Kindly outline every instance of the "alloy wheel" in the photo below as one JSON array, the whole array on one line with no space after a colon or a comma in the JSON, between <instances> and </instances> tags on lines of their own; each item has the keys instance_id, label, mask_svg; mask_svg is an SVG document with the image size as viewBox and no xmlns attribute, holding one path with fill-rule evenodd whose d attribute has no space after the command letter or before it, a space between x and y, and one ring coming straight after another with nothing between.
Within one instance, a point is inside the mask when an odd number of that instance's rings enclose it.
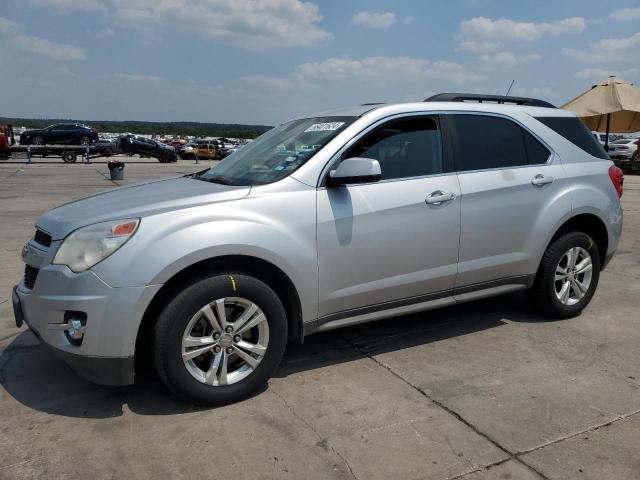
<instances>
[{"instance_id":1,"label":"alloy wheel","mask_svg":"<svg viewBox=\"0 0 640 480\"><path fill-rule=\"evenodd\" d=\"M564 253L556 267L554 279L554 287L557 298L563 304L569 306L574 305L581 301L587 293L591 284L593 267L591 257L588 251L581 247L572 247Z\"/></svg>"},{"instance_id":2,"label":"alloy wheel","mask_svg":"<svg viewBox=\"0 0 640 480\"><path fill-rule=\"evenodd\" d=\"M183 362L188 372L199 382L213 386L230 385L239 382L251 374L259 365L267 351L269 340L269 327L266 317L260 308L249 300L237 296L218 299L204 306L190 319L183 333L181 353Z\"/></svg>"}]
</instances>

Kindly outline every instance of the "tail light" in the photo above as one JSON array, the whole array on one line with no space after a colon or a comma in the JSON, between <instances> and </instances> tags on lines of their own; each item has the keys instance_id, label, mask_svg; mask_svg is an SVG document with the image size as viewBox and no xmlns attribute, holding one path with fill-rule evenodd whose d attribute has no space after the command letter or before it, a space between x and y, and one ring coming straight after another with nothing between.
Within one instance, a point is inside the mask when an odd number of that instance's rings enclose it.
<instances>
[{"instance_id":1,"label":"tail light","mask_svg":"<svg viewBox=\"0 0 640 480\"><path fill-rule=\"evenodd\" d=\"M624 177L622 169L621 169L613 164L608 170L609 176L616 190L618 197L622 197L623 193L623 187Z\"/></svg>"}]
</instances>

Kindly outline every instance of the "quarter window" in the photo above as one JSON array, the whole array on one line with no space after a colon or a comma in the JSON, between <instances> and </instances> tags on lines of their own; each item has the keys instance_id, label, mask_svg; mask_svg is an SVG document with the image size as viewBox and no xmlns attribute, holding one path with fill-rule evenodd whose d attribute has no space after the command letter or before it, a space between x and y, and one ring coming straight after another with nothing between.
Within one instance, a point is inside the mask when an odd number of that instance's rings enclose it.
<instances>
[{"instance_id":1,"label":"quarter window","mask_svg":"<svg viewBox=\"0 0 640 480\"><path fill-rule=\"evenodd\" d=\"M347 151L344 158L363 157L378 160L380 164L383 180L421 176L436 174L443 172L443 161L441 135L437 120L431 117L412 117L388 122L367 135Z\"/></svg>"},{"instance_id":2,"label":"quarter window","mask_svg":"<svg viewBox=\"0 0 640 480\"><path fill-rule=\"evenodd\" d=\"M534 137L530 133L523 129L522 131L524 136L526 150L528 159L528 163L533 165L538 164L543 164L547 162L549 158L550 154L549 150L543 145Z\"/></svg>"},{"instance_id":3,"label":"quarter window","mask_svg":"<svg viewBox=\"0 0 640 480\"><path fill-rule=\"evenodd\" d=\"M579 148L591 155L598 158L605 159L609 158L603 147L589 131L583 122L576 117L536 117L536 119L559 134Z\"/></svg>"}]
</instances>

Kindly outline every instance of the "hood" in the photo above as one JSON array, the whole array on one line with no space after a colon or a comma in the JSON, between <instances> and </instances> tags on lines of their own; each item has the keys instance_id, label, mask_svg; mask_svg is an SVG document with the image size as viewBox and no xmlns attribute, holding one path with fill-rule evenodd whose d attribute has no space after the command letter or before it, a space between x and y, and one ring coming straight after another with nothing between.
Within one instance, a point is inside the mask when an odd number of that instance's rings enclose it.
<instances>
[{"instance_id":1,"label":"hood","mask_svg":"<svg viewBox=\"0 0 640 480\"><path fill-rule=\"evenodd\" d=\"M155 181L122 187L103 192L59 206L41 215L35 225L52 235L52 240L60 240L77 228L104 221L148 216L164 212L239 199L248 195L250 191L249 186L227 186L183 177Z\"/></svg>"}]
</instances>

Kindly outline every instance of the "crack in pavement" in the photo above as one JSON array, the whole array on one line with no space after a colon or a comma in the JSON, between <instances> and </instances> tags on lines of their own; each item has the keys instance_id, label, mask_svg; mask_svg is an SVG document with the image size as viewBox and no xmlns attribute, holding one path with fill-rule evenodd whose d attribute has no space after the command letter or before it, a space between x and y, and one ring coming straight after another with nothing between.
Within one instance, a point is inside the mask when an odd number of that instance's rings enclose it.
<instances>
[{"instance_id":1,"label":"crack in pavement","mask_svg":"<svg viewBox=\"0 0 640 480\"><path fill-rule=\"evenodd\" d=\"M566 435L525 450L517 451L511 451L467 420L460 414L432 397L419 387L413 384L403 377L389 366L364 351L356 344L344 336L343 339L357 351L374 362L379 366L383 368L451 415L461 422L477 434L484 438L509 456L503 459L483 466L479 466L463 473L448 478L447 480L457 480L476 472L488 470L492 468L500 465L510 460L514 460L522 465L544 480L550 480L548 477L525 461L521 457L541 449L584 434L593 432L634 416L640 414L640 409L627 414L621 414L612 419L597 425L593 425L583 430Z\"/></svg>"},{"instance_id":2,"label":"crack in pavement","mask_svg":"<svg viewBox=\"0 0 640 480\"><path fill-rule=\"evenodd\" d=\"M403 377L389 366L380 361L373 356L363 351L353 342L348 337L341 337L358 352L368 358L403 382L462 423L478 435L488 441L497 448L509 456L507 458L480 468L481 469L486 469L512 459L518 462L544 480L551 480L547 476L523 461L519 457L519 452L513 452L474 425L460 414L439 401L433 398L423 390ZM473 472L467 472L466 475ZM459 476L452 478L460 478Z\"/></svg>"},{"instance_id":3,"label":"crack in pavement","mask_svg":"<svg viewBox=\"0 0 640 480\"><path fill-rule=\"evenodd\" d=\"M0 337L0 342L2 342L18 335L22 333L27 330L20 330L16 332L1 338Z\"/></svg>"},{"instance_id":4,"label":"crack in pavement","mask_svg":"<svg viewBox=\"0 0 640 480\"><path fill-rule=\"evenodd\" d=\"M637 410L630 413L619 415L609 421L589 427L581 431L566 435L531 448L516 453L516 456L522 456L547 447L578 436L605 428L622 420L624 420L634 416L640 414L640 410Z\"/></svg>"},{"instance_id":5,"label":"crack in pavement","mask_svg":"<svg viewBox=\"0 0 640 480\"><path fill-rule=\"evenodd\" d=\"M285 398L272 388L270 390L275 396L279 398L290 412L293 415L305 424L316 436L319 440L318 444L326 450L327 447L342 460L351 475L355 480L359 480L346 458L324 437L319 433L313 425L308 422L305 418L298 414L292 406L287 402Z\"/></svg>"}]
</instances>

